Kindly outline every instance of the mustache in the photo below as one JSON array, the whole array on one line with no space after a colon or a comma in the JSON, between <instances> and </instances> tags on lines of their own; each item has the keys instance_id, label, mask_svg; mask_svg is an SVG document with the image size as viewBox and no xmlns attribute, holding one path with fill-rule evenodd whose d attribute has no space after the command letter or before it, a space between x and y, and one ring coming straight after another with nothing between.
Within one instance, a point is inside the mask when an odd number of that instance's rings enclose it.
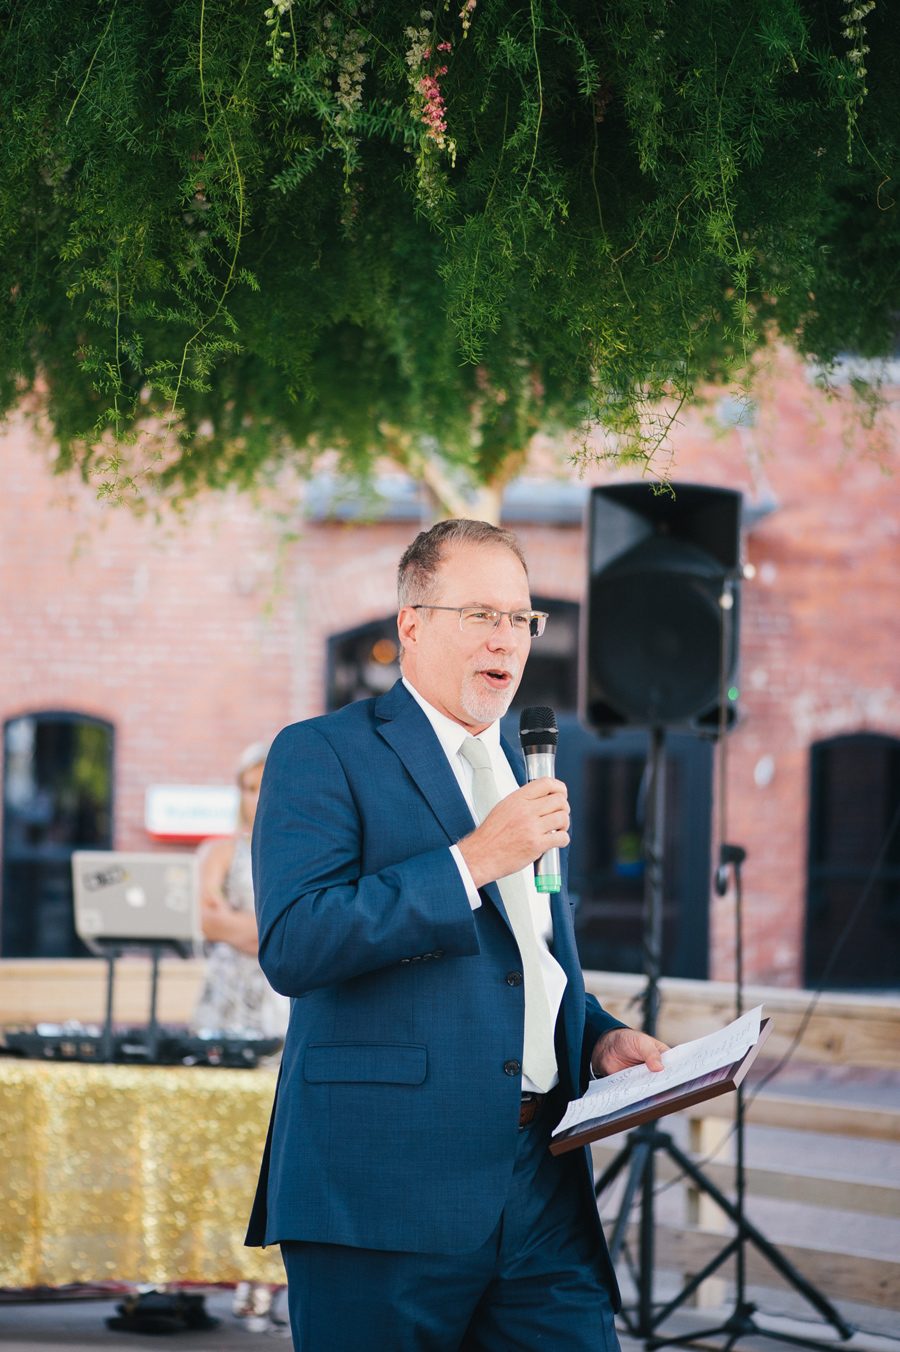
<instances>
[{"instance_id":1,"label":"mustache","mask_svg":"<svg viewBox=\"0 0 900 1352\"><path fill-rule=\"evenodd\" d=\"M504 662L495 662L486 665L482 663L473 663L469 669L469 674L477 674L480 672L501 672L516 677L520 674L521 668L521 663L517 662L510 663Z\"/></svg>"}]
</instances>

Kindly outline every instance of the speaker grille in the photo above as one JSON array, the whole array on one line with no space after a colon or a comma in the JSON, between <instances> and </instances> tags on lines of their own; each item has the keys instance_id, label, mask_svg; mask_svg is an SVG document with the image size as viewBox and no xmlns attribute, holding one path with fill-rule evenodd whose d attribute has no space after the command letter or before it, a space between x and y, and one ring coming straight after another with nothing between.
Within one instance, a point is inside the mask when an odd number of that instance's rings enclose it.
<instances>
[{"instance_id":1,"label":"speaker grille","mask_svg":"<svg viewBox=\"0 0 900 1352\"><path fill-rule=\"evenodd\" d=\"M665 725L682 722L709 709L717 702L720 648L719 584L685 574L659 572L602 576L593 583L591 607L592 628L589 655L590 674L604 693L605 699L628 719L638 723Z\"/></svg>"},{"instance_id":2,"label":"speaker grille","mask_svg":"<svg viewBox=\"0 0 900 1352\"><path fill-rule=\"evenodd\" d=\"M556 745L558 741L558 725L554 710L548 706L532 706L523 710L520 716L520 739L523 746L544 745Z\"/></svg>"}]
</instances>

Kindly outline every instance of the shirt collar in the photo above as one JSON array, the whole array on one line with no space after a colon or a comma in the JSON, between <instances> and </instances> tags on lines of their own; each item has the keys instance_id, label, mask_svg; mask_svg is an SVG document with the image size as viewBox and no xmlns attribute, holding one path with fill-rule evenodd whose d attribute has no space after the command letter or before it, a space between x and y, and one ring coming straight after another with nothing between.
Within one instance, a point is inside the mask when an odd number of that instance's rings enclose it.
<instances>
[{"instance_id":1,"label":"shirt collar","mask_svg":"<svg viewBox=\"0 0 900 1352\"><path fill-rule=\"evenodd\" d=\"M470 734L464 727L436 709L416 690L406 678L402 677L402 683L422 709L429 721L448 758L458 755L463 743ZM500 747L500 728L499 721L495 721L476 736L492 751Z\"/></svg>"}]
</instances>

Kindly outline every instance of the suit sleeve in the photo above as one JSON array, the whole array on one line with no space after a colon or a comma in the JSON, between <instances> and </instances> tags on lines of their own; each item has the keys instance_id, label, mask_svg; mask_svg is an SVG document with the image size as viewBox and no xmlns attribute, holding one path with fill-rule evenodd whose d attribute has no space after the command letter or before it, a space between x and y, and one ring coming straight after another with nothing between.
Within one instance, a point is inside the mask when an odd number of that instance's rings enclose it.
<instances>
[{"instance_id":1,"label":"suit sleeve","mask_svg":"<svg viewBox=\"0 0 900 1352\"><path fill-rule=\"evenodd\" d=\"M291 998L423 955L471 956L480 952L473 916L462 878L448 846L407 858L368 876L361 876L362 828L359 812L338 755L322 733L305 723L284 730L273 743L266 765L253 835L253 866L261 968L275 990Z\"/></svg>"},{"instance_id":2,"label":"suit sleeve","mask_svg":"<svg viewBox=\"0 0 900 1352\"><path fill-rule=\"evenodd\" d=\"M582 1088L590 1078L590 1059L597 1041L604 1033L613 1029L628 1026L606 1012L592 994L585 993L585 1023L582 1050Z\"/></svg>"}]
</instances>

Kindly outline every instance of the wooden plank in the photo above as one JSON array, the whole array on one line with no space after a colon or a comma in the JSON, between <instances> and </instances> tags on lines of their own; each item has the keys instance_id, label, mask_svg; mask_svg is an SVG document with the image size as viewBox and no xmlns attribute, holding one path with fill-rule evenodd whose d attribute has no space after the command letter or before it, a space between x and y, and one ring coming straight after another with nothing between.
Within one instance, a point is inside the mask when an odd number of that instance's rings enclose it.
<instances>
[{"instance_id":1,"label":"wooden plank","mask_svg":"<svg viewBox=\"0 0 900 1352\"><path fill-rule=\"evenodd\" d=\"M844 1135L869 1139L900 1141L900 1110L839 1104L829 1101L769 1094L761 1094L749 1102L747 1120L752 1124L828 1134ZM703 1105L703 1116L734 1118L734 1102L726 1097Z\"/></svg>"},{"instance_id":2,"label":"wooden plank","mask_svg":"<svg viewBox=\"0 0 900 1352\"><path fill-rule=\"evenodd\" d=\"M93 1023L103 1016L105 965L97 960L35 959L0 959L0 1026L26 1025L41 1020L57 1022L70 1018ZM799 1061L893 1069L900 1069L900 998L892 996L859 997L830 993L820 999L796 1055ZM660 1033L670 1043L687 1041L725 1026L734 1017L734 990L731 984L664 978L661 983L662 1003ZM786 1050L809 1003L810 992L768 987L748 987L745 996L747 1004L763 1003L776 1024L766 1054L777 1058ZM187 1022L198 998L203 962L164 960L161 987L161 1018L171 1022ZM585 972L586 985L614 1015L632 1024L638 1018L634 1001L643 989L644 978L635 974ZM117 1017L128 1022L145 1020L148 999L147 965L139 959L124 959L117 997Z\"/></svg>"},{"instance_id":3,"label":"wooden plank","mask_svg":"<svg viewBox=\"0 0 900 1352\"><path fill-rule=\"evenodd\" d=\"M820 997L796 1054L798 1061L900 1070L900 998L894 995L854 996L829 992ZM734 988L732 984L663 977L661 983L660 1037L672 1044L695 1039L723 1027L734 1018ZM745 989L745 1008L762 1003L776 1025L766 1055L778 1059L787 1051L809 1005L812 992L753 985ZM611 1014L631 1024L638 1018L636 1001L646 982L641 975L585 971L585 986Z\"/></svg>"},{"instance_id":4,"label":"wooden plank","mask_svg":"<svg viewBox=\"0 0 900 1352\"><path fill-rule=\"evenodd\" d=\"M58 1023L70 1018L89 1023L102 1022L105 1017L106 963L95 959L2 959L0 963L0 1027L31 1025L41 1021ZM160 965L159 1016L162 1021L178 1024L188 1023L200 993L205 967L203 960L164 958ZM114 1011L118 1022L145 1024L149 1014L150 980L150 959L127 957L117 963Z\"/></svg>"},{"instance_id":5,"label":"wooden plank","mask_svg":"<svg viewBox=\"0 0 900 1352\"><path fill-rule=\"evenodd\" d=\"M801 1274L832 1299L851 1301L880 1308L900 1310L900 1262L789 1245L778 1245L780 1252ZM659 1268L684 1274L698 1272L723 1246L723 1235L658 1225L656 1233L656 1264ZM748 1245L748 1280L754 1284L785 1289L787 1284L754 1247ZM720 1268L721 1275L732 1276L733 1259ZM629 1243L637 1242L637 1226L629 1226Z\"/></svg>"},{"instance_id":6,"label":"wooden plank","mask_svg":"<svg viewBox=\"0 0 900 1352\"><path fill-rule=\"evenodd\" d=\"M749 1168L746 1173L747 1191L752 1196L773 1198L785 1201L900 1219L900 1186L864 1183L848 1178L782 1171L764 1168ZM715 1185L728 1194L734 1189L734 1168L731 1164L711 1162L703 1166L703 1171ZM669 1182L679 1177L681 1171L668 1157L659 1155L656 1164L657 1176L661 1182ZM617 1152L612 1148L598 1144L591 1148L595 1169L598 1174L609 1165Z\"/></svg>"}]
</instances>

